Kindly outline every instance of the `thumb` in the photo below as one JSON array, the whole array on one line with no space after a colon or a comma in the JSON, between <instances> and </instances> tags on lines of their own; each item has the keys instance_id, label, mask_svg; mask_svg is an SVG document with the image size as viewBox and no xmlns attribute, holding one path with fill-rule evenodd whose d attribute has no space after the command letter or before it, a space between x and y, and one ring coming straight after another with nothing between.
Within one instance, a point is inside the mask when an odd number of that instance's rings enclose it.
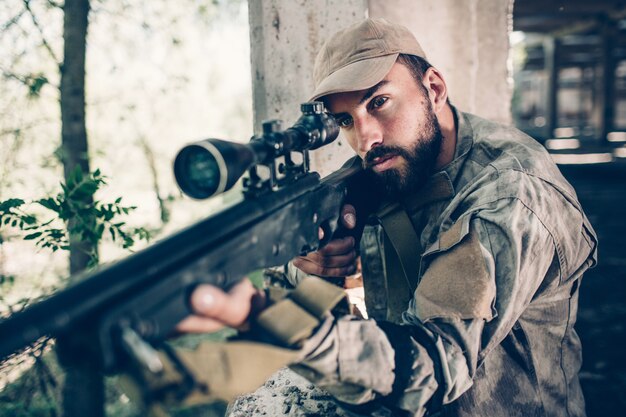
<instances>
[{"instance_id":1,"label":"thumb","mask_svg":"<svg viewBox=\"0 0 626 417\"><path fill-rule=\"evenodd\" d=\"M218 288L208 285L199 285L193 292L190 300L192 308L196 314L200 316L217 320L230 327L238 327L244 324L247 320L252 310L256 308L258 292L248 280L244 279L231 288L227 294Z\"/></svg>"}]
</instances>

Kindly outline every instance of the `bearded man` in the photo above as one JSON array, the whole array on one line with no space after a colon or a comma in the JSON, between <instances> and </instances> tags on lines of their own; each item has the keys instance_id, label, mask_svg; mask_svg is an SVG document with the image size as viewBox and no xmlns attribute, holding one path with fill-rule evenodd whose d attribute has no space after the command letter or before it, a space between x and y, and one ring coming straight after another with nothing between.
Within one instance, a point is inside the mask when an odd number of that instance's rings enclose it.
<instances>
[{"instance_id":1,"label":"bearded man","mask_svg":"<svg viewBox=\"0 0 626 417\"><path fill-rule=\"evenodd\" d=\"M301 343L301 355L290 367L333 395L339 404L355 414L384 415L509 416L585 416L584 402L578 378L581 361L581 346L574 329L580 280L584 272L596 262L596 237L571 187L539 143L512 127L499 125L456 109L449 102L446 84L440 72L429 64L418 42L407 28L378 19L367 19L333 35L320 51L315 64L313 100L321 100L337 120L359 163L374 174L378 211L361 242L368 321L351 315L328 314L311 336ZM198 288L191 299L197 315L179 326L182 331L208 330L219 324L241 326L261 296L245 281L227 294L209 286ZM343 277L355 272L357 256L354 237L333 240L320 251L292 260L289 278L296 286L303 276ZM346 227L355 227L355 207L345 206L343 216Z\"/></svg>"}]
</instances>

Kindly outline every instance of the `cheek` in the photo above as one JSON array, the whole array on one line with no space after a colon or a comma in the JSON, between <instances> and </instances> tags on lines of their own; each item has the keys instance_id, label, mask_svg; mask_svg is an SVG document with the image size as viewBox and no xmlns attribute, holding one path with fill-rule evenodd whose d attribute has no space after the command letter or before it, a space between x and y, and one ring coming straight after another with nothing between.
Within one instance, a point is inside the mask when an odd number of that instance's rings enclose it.
<instances>
[{"instance_id":1,"label":"cheek","mask_svg":"<svg viewBox=\"0 0 626 417\"><path fill-rule=\"evenodd\" d=\"M420 110L420 107L416 107L406 108L402 113L398 115L397 119L399 122L392 125L390 127L398 141L401 141L405 145L412 144L418 137L422 135L427 125L427 118L424 112Z\"/></svg>"},{"instance_id":2,"label":"cheek","mask_svg":"<svg viewBox=\"0 0 626 417\"><path fill-rule=\"evenodd\" d=\"M402 112L395 112L392 117L381 119L381 127L384 132L385 140L389 145L398 145L402 146L413 139L415 128L417 124L416 116L415 112L409 112L406 111Z\"/></svg>"}]
</instances>

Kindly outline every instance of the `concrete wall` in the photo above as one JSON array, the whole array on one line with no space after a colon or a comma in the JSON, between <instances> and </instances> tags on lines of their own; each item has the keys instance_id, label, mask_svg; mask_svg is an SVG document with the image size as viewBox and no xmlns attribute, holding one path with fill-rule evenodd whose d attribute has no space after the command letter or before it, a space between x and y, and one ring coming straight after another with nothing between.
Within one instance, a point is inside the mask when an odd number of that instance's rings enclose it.
<instances>
[{"instance_id":1,"label":"concrete wall","mask_svg":"<svg viewBox=\"0 0 626 417\"><path fill-rule=\"evenodd\" d=\"M255 131L259 133L262 120L282 119L284 129L294 123L300 115L299 104L307 99L313 88L312 72L315 55L328 36L340 29L366 17L367 0L249 0L249 9L253 94L254 118ZM353 154L350 148L340 140L311 154L311 166L323 175L330 173Z\"/></svg>"},{"instance_id":2,"label":"concrete wall","mask_svg":"<svg viewBox=\"0 0 626 417\"><path fill-rule=\"evenodd\" d=\"M430 62L441 71L447 84L451 102L463 110L494 120L506 123L511 123L510 105L512 90L512 80L508 65L509 45L508 35L512 26L513 0L369 0L369 16L374 17L382 17L405 25L413 32L425 51Z\"/></svg>"},{"instance_id":3,"label":"concrete wall","mask_svg":"<svg viewBox=\"0 0 626 417\"><path fill-rule=\"evenodd\" d=\"M249 0L250 30L255 131L259 132L261 121L274 118L282 119L286 128L299 117L299 105L313 89L312 67L317 50L328 36L341 28L360 20L368 14L373 17L383 17L406 25L414 32L432 62L443 74L447 82L452 103L463 110L506 123L510 122L510 102L512 90L507 62L509 49L508 34L510 30L513 0L290 0ZM335 169L352 154L351 149L340 140L333 144L312 153L312 167L324 175Z\"/></svg>"}]
</instances>

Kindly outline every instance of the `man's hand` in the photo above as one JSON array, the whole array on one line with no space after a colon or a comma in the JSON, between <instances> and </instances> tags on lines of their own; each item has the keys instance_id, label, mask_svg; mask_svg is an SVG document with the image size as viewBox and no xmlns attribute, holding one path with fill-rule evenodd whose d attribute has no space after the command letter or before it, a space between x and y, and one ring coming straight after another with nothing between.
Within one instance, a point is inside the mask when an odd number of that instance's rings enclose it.
<instances>
[{"instance_id":1,"label":"man's hand","mask_svg":"<svg viewBox=\"0 0 626 417\"><path fill-rule=\"evenodd\" d=\"M216 331L226 326L243 330L247 327L249 318L256 314L265 307L266 303L265 293L255 288L247 278L234 285L227 293L212 285L200 285L193 291L189 302L194 314L181 321L176 327L176 331L182 333L207 333Z\"/></svg>"},{"instance_id":2,"label":"man's hand","mask_svg":"<svg viewBox=\"0 0 626 417\"><path fill-rule=\"evenodd\" d=\"M324 277L344 277L355 273L357 257L355 247L355 239L350 236L333 240L316 252L309 253L307 256L295 258L292 262L294 266L306 273ZM355 208L351 205L347 204L343 206L340 221L344 228L353 229L356 225L356 215ZM320 228L320 239L323 239L323 232Z\"/></svg>"},{"instance_id":3,"label":"man's hand","mask_svg":"<svg viewBox=\"0 0 626 417\"><path fill-rule=\"evenodd\" d=\"M265 293L255 288L248 279L244 279L226 292L216 287L209 285L200 285L193 291L189 302L194 314L181 321L176 327L176 331L180 333L204 333L216 331L226 326L243 330L247 328L249 319L259 313L266 305ZM356 270L357 264L357 258L355 248L355 241L352 236L331 241L323 248L304 257L295 258L292 264L306 273L320 276L333 277L342 277L353 274ZM346 205L342 208L341 221L344 228L353 229L356 225L356 213L354 207L350 205ZM320 239L323 239L323 232L320 228Z\"/></svg>"}]
</instances>

